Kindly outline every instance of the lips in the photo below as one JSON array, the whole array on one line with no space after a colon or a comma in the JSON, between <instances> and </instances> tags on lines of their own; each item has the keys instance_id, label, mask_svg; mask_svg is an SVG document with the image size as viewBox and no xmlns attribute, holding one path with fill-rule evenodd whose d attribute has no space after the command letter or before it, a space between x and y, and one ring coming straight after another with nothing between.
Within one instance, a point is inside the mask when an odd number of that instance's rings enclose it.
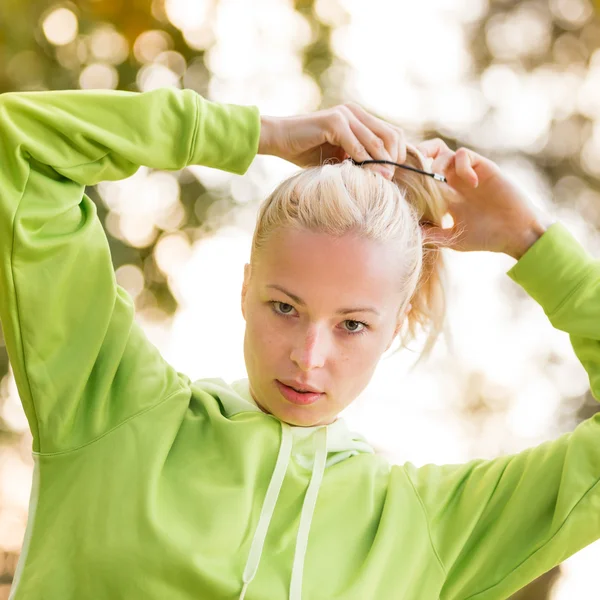
<instances>
[{"instance_id":1,"label":"lips","mask_svg":"<svg viewBox=\"0 0 600 600\"><path fill-rule=\"evenodd\" d=\"M287 401L293 404L301 406L308 406L316 403L326 395L320 392L315 393L313 392L301 392L297 391L292 387L278 380L275 380L280 393Z\"/></svg>"},{"instance_id":2,"label":"lips","mask_svg":"<svg viewBox=\"0 0 600 600\"><path fill-rule=\"evenodd\" d=\"M323 393L322 391L312 386L291 380L278 380L285 385L294 389L299 392Z\"/></svg>"}]
</instances>

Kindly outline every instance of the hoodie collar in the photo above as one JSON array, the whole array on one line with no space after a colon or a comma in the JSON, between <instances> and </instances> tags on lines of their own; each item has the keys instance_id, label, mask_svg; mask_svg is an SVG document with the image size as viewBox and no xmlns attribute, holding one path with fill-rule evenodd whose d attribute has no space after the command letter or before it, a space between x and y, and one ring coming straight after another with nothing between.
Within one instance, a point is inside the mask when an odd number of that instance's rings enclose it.
<instances>
[{"instance_id":1,"label":"hoodie collar","mask_svg":"<svg viewBox=\"0 0 600 600\"><path fill-rule=\"evenodd\" d=\"M349 431L344 420L340 418L328 425L308 427L294 426L279 420L282 434L276 463L264 499L260 515L242 577L242 587L239 600L244 600L248 588L258 569L267 533L292 454L298 463L311 472L311 477L305 494L296 541L290 586L289 600L301 600L304 563L312 520L319 491L326 468L360 453L375 453L373 449L362 435ZM227 417L243 412L263 412L256 404L250 392L249 381L246 377L228 385L221 379L207 379L197 382L206 391L218 398Z\"/></svg>"}]
</instances>

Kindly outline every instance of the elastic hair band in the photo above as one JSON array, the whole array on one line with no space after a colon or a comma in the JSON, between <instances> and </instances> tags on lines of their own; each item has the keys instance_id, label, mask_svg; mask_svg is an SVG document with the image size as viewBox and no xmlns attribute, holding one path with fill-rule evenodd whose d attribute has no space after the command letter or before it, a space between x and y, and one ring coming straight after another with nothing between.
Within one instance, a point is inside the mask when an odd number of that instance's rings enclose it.
<instances>
[{"instance_id":1,"label":"elastic hair band","mask_svg":"<svg viewBox=\"0 0 600 600\"><path fill-rule=\"evenodd\" d=\"M429 172L424 171L408 165L401 164L386 160L367 160L359 162L350 157L349 159L354 165L361 166L367 164L386 164L393 165L397 167L409 170L425 175L429 176L438 181L446 182L446 177L441 174Z\"/></svg>"}]
</instances>

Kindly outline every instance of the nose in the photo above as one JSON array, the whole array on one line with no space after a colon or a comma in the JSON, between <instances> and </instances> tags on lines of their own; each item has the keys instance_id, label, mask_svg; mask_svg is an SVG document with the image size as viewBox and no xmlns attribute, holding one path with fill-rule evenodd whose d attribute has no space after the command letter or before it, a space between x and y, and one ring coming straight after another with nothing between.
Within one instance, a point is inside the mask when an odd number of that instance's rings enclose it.
<instances>
[{"instance_id":1,"label":"nose","mask_svg":"<svg viewBox=\"0 0 600 600\"><path fill-rule=\"evenodd\" d=\"M328 341L326 331L320 330L315 326L303 331L299 334L294 342L290 357L292 361L298 365L298 367L304 371L309 371L318 368L323 367L326 361Z\"/></svg>"}]
</instances>

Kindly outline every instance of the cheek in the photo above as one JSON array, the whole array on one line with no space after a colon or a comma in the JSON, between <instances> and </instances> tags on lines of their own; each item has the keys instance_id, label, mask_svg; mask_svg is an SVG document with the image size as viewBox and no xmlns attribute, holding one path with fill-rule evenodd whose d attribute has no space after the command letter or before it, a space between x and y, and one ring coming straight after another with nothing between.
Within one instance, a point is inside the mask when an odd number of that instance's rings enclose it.
<instances>
[{"instance_id":1,"label":"cheek","mask_svg":"<svg viewBox=\"0 0 600 600\"><path fill-rule=\"evenodd\" d=\"M248 349L251 353L262 356L274 353L281 350L281 332L277 328L269 314L263 308L250 307L246 324L246 340L249 347Z\"/></svg>"},{"instance_id":2,"label":"cheek","mask_svg":"<svg viewBox=\"0 0 600 600\"><path fill-rule=\"evenodd\" d=\"M362 389L372 376L381 357L380 344L374 337L372 342L368 342L358 343L350 348L342 349L337 353L337 360L335 361L336 369L342 381L346 381L348 386L353 389Z\"/></svg>"}]
</instances>

